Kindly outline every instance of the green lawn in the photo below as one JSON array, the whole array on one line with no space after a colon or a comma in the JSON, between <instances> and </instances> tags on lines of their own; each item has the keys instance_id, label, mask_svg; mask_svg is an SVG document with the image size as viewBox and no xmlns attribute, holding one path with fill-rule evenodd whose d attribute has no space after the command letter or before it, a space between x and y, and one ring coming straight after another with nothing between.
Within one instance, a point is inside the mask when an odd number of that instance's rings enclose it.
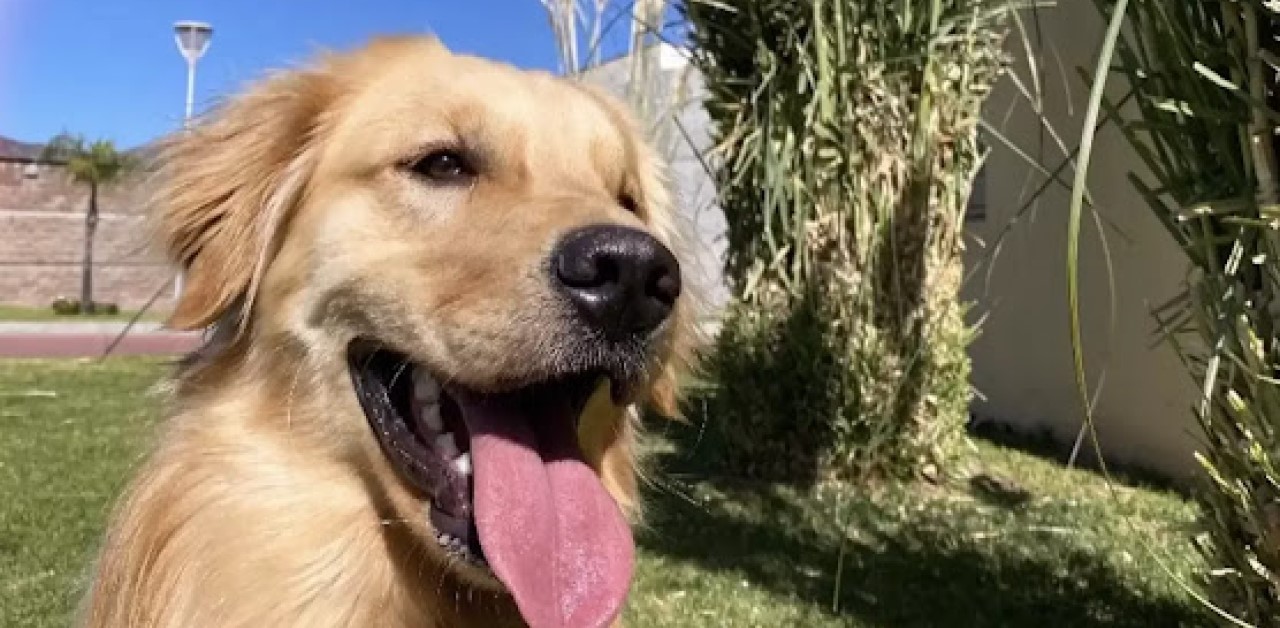
<instances>
[{"instance_id":1,"label":"green lawn","mask_svg":"<svg viewBox=\"0 0 1280 628\"><path fill-rule=\"evenodd\" d=\"M0 304L0 322L90 322L94 321L111 322L128 322L136 312L132 311L122 311L115 314L73 315L64 315L55 313L51 308L37 308L22 306ZM164 313L156 311L148 311L139 320L157 322L163 320Z\"/></svg>"},{"instance_id":2,"label":"green lawn","mask_svg":"<svg viewBox=\"0 0 1280 628\"><path fill-rule=\"evenodd\" d=\"M832 484L810 495L789 488L712 479L684 473L690 454L666 446L657 451L646 526L639 532L640 558L628 619L631 626L1033 626L1172 626L1210 623L1193 602L1151 558L1144 546L1164 552L1176 572L1186 577L1196 564L1187 539L1193 507L1169 494L1122 487L1115 501L1096 475L1066 471L1043 459L977 442L965 478L979 473L1015 480L1028 493L1023 500L961 480L948 487L883 487L872 492ZM118 359L105 365L67 361L0 361L0 509L0 626L66 626L108 506L149 440L157 403L145 395L164 368L155 360Z\"/></svg>"}]
</instances>

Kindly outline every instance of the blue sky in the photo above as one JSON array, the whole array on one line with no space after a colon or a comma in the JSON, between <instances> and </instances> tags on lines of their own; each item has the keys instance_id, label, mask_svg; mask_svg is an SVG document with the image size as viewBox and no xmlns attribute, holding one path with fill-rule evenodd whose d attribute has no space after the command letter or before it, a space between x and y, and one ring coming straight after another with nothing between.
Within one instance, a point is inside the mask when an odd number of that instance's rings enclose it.
<instances>
[{"instance_id":1,"label":"blue sky","mask_svg":"<svg viewBox=\"0 0 1280 628\"><path fill-rule=\"evenodd\" d=\"M350 48L379 33L435 33L452 49L505 60L521 66L557 69L551 29L539 0L0 0L0 135L38 143L63 130L115 140L122 147L135 147L180 125L184 105L186 68L174 42L171 27L176 20L210 21L215 30L211 47L199 65L196 96L197 110L271 68L301 62L319 48Z\"/></svg>"}]
</instances>

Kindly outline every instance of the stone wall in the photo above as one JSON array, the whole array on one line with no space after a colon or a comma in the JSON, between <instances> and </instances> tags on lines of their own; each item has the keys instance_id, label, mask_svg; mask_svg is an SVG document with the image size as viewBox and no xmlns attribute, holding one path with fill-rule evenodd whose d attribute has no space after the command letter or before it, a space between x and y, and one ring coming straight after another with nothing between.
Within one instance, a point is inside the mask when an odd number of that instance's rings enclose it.
<instances>
[{"instance_id":1,"label":"stone wall","mask_svg":"<svg viewBox=\"0 0 1280 628\"><path fill-rule=\"evenodd\" d=\"M88 193L87 187L72 181L62 167L13 160L0 162L0 303L44 307L60 296L79 298L82 253L84 244L84 216ZM99 203L100 215L94 250L94 300L117 303L124 308L140 307L173 276L173 269L148 247L142 174L102 190ZM161 308L169 307L172 290L164 290L157 304Z\"/></svg>"}]
</instances>

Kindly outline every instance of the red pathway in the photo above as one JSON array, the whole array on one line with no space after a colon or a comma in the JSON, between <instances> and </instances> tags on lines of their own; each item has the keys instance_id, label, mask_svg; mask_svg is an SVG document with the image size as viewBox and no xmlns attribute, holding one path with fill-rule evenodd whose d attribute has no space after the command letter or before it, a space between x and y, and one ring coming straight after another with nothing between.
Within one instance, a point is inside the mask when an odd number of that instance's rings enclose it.
<instances>
[{"instance_id":1,"label":"red pathway","mask_svg":"<svg viewBox=\"0 0 1280 628\"><path fill-rule=\"evenodd\" d=\"M117 336L118 330L87 329L82 331L70 329L46 330L7 330L0 326L0 357L50 358L57 357L99 357ZM198 334L156 330L136 330L126 335L113 351L111 355L176 355L188 352L198 346L200 338Z\"/></svg>"}]
</instances>

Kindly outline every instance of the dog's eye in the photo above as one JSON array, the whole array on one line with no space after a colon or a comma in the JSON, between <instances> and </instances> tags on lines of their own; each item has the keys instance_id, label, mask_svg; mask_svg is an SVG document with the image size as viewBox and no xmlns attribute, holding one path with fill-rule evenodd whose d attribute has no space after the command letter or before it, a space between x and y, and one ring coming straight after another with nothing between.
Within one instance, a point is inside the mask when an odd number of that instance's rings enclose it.
<instances>
[{"instance_id":1,"label":"dog's eye","mask_svg":"<svg viewBox=\"0 0 1280 628\"><path fill-rule=\"evenodd\" d=\"M623 193L618 198L618 203L627 211L634 214L638 212L638 205L635 199L631 194Z\"/></svg>"},{"instance_id":2,"label":"dog's eye","mask_svg":"<svg viewBox=\"0 0 1280 628\"><path fill-rule=\"evenodd\" d=\"M465 183L475 176L475 171L468 159L459 152L452 150L437 150L412 163L411 169L414 173L440 183Z\"/></svg>"}]
</instances>

